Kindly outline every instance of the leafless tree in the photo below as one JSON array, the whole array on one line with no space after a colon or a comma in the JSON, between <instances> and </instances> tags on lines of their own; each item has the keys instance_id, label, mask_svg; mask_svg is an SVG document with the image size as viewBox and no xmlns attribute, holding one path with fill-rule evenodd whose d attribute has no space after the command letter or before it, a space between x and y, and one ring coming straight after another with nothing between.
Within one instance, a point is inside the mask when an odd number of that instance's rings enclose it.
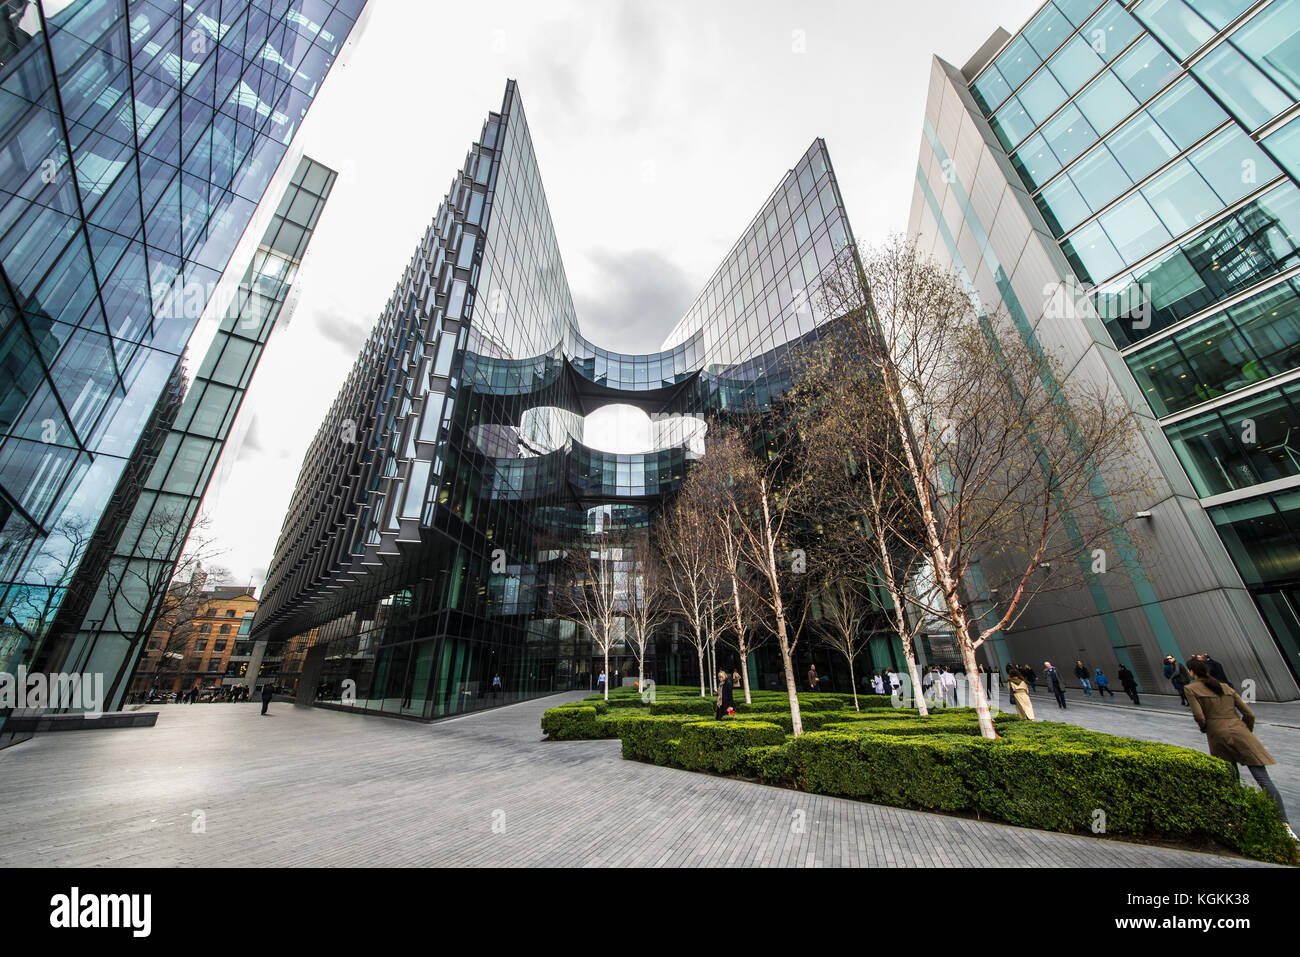
<instances>
[{"instance_id":1,"label":"leafless tree","mask_svg":"<svg viewBox=\"0 0 1300 957\"><path fill-rule=\"evenodd\" d=\"M844 658L848 666L850 682L853 690L855 710L860 710L855 669L855 661L870 637L869 625L876 613L876 608L868 593L847 574L840 574L833 564L826 569L818 593L818 601L822 614L817 623L821 642Z\"/></svg>"},{"instance_id":2,"label":"leafless tree","mask_svg":"<svg viewBox=\"0 0 1300 957\"><path fill-rule=\"evenodd\" d=\"M627 641L637 661L638 671L638 689L645 689L644 663L648 647L656 631L670 619L673 608L671 601L672 591L664 561L647 531L639 530L629 536L623 554L626 570L626 588L623 602Z\"/></svg>"},{"instance_id":3,"label":"leafless tree","mask_svg":"<svg viewBox=\"0 0 1300 957\"><path fill-rule=\"evenodd\" d=\"M57 523L51 534L45 538L40 552L30 564L27 584L13 587L10 598L4 605L0 626L6 634L0 639L0 670L12 672L23 654L40 643L63 605L91 541L92 529L82 519L66 519ZM0 564L16 567L39 537L34 531L6 536L0 543Z\"/></svg>"},{"instance_id":4,"label":"leafless tree","mask_svg":"<svg viewBox=\"0 0 1300 957\"><path fill-rule=\"evenodd\" d=\"M185 504L166 505L156 501L140 521L133 517L123 540L135 543L131 556L117 555L110 560L104 580L102 610L105 629L118 632L131 646L106 692L106 700L113 701L123 683L129 679L131 670L165 606L168 589L176 586L185 591L210 580L204 571L224 551L209 533L210 519L201 514L191 521Z\"/></svg>"},{"instance_id":5,"label":"leafless tree","mask_svg":"<svg viewBox=\"0 0 1300 957\"><path fill-rule=\"evenodd\" d=\"M1079 376L1066 377L1060 363L1005 315L983 312L955 275L921 256L912 245L898 237L880 249L846 253L825 288L828 307L857 349L858 356L878 377L919 516L921 550L932 571L968 677L978 674L975 652L986 640L1014 625L1038 595L1052 589L1072 589L1106 570L1106 550L1113 541L1123 550L1133 546L1128 526L1141 503L1150 501L1150 483L1133 452L1141 434L1135 417L1122 397ZM968 611L971 570L978 561L989 584L993 613L978 619ZM970 689L984 737L996 737L982 682L971 680ZM1103 483L1098 463L1111 466Z\"/></svg>"},{"instance_id":6,"label":"leafless tree","mask_svg":"<svg viewBox=\"0 0 1300 957\"><path fill-rule=\"evenodd\" d=\"M762 435L748 438L738 427L718 424L711 431L712 441L687 481L702 484L714 499L721 538L734 546L733 603L739 620L743 616L742 588L761 606L775 633L781 654L795 735L803 733L792 654L807 616L807 602L796 600L791 615L791 599L805 590L806 576L791 558L790 526L801 477L795 442L768 415L754 420ZM756 441L764 447L764 458L755 453L749 444ZM738 639L752 633L738 620ZM748 669L743 669L748 700Z\"/></svg>"},{"instance_id":7,"label":"leafless tree","mask_svg":"<svg viewBox=\"0 0 1300 957\"><path fill-rule=\"evenodd\" d=\"M619 620L623 614L624 601L619 584L617 564L622 560L619 544L601 536L595 536L590 541L568 550L559 570L560 577L553 594L554 612L561 619L570 621L584 629L603 655L606 678L604 696L608 701L610 684L609 655L619 636Z\"/></svg>"},{"instance_id":8,"label":"leafless tree","mask_svg":"<svg viewBox=\"0 0 1300 957\"><path fill-rule=\"evenodd\" d=\"M919 508L879 374L871 365L855 360L862 345L851 315L835 325L803 359L791 399L801 411L801 433L806 452L809 518L822 530L820 549L837 582L859 593L882 591L887 598L888 619L901 645L912 689L918 692L922 683L914 643L927 617L913 606L918 592L910 586L925 554ZM921 716L929 715L924 697L914 694Z\"/></svg>"},{"instance_id":9,"label":"leafless tree","mask_svg":"<svg viewBox=\"0 0 1300 957\"><path fill-rule=\"evenodd\" d=\"M687 636L697 655L701 698L707 696L705 655L715 641L721 601L715 565L715 544L710 533L713 517L707 514L698 496L688 484L662 516L656 541L666 574L666 584L676 610L685 622Z\"/></svg>"}]
</instances>

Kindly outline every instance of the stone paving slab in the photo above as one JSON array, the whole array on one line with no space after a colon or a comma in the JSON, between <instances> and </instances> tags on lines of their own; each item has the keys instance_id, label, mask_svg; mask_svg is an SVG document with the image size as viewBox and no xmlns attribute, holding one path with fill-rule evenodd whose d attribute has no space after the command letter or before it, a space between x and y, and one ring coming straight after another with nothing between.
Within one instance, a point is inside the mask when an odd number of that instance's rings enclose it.
<instances>
[{"instance_id":1,"label":"stone paving slab","mask_svg":"<svg viewBox=\"0 0 1300 957\"><path fill-rule=\"evenodd\" d=\"M9 866L852 866L856 867L975 866L1252 866L1257 862L1085 836L1065 835L832 798L622 760L618 741L542 742L538 722L543 710L581 694L551 697L429 725L277 704L262 718L259 703L165 707L155 728L45 735L0 752L0 865Z\"/></svg>"}]
</instances>

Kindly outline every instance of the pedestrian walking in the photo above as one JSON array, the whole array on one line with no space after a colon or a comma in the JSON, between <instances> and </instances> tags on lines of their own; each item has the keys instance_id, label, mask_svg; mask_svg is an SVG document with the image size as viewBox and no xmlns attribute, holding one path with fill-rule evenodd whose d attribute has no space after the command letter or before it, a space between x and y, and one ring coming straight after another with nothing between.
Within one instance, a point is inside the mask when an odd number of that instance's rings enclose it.
<instances>
[{"instance_id":1,"label":"pedestrian walking","mask_svg":"<svg viewBox=\"0 0 1300 957\"><path fill-rule=\"evenodd\" d=\"M1183 706L1188 706L1185 690L1186 685L1192 680L1187 667L1182 663L1175 660L1174 655L1166 655L1163 671L1165 677L1171 681L1178 695Z\"/></svg>"},{"instance_id":2,"label":"pedestrian walking","mask_svg":"<svg viewBox=\"0 0 1300 957\"><path fill-rule=\"evenodd\" d=\"M888 680L891 695L898 693L901 687L901 679L897 671L893 669L886 669L886 673Z\"/></svg>"},{"instance_id":3,"label":"pedestrian walking","mask_svg":"<svg viewBox=\"0 0 1300 957\"><path fill-rule=\"evenodd\" d=\"M879 673L873 673L871 678L873 693L877 695L884 695L884 681Z\"/></svg>"},{"instance_id":4,"label":"pedestrian walking","mask_svg":"<svg viewBox=\"0 0 1300 957\"><path fill-rule=\"evenodd\" d=\"M1009 687L1012 699L1018 715L1021 719L1032 721L1036 720L1029 695L1028 684L1020 670L1011 669L1009 679Z\"/></svg>"},{"instance_id":5,"label":"pedestrian walking","mask_svg":"<svg viewBox=\"0 0 1300 957\"><path fill-rule=\"evenodd\" d=\"M1081 660L1076 660L1076 665L1074 671L1075 676L1080 680L1081 685L1087 696L1092 696L1092 690L1090 680L1090 675L1088 670Z\"/></svg>"},{"instance_id":6,"label":"pedestrian walking","mask_svg":"<svg viewBox=\"0 0 1300 957\"><path fill-rule=\"evenodd\" d=\"M269 682L263 685L261 697L262 705L261 715L266 715L274 693L273 686Z\"/></svg>"},{"instance_id":7,"label":"pedestrian walking","mask_svg":"<svg viewBox=\"0 0 1300 957\"><path fill-rule=\"evenodd\" d=\"M1269 777L1266 767L1278 762L1253 734L1255 715L1236 690L1214 677L1207 662L1198 657L1187 663L1194 680L1184 689L1192 715L1201 731L1206 733L1210 754L1236 765L1245 765L1260 788L1274 801L1291 837L1295 840L1296 834L1291 830L1281 795Z\"/></svg>"},{"instance_id":8,"label":"pedestrian walking","mask_svg":"<svg viewBox=\"0 0 1300 957\"><path fill-rule=\"evenodd\" d=\"M1136 680L1132 672L1121 664L1117 674L1120 681L1122 688L1136 706L1140 706L1140 702Z\"/></svg>"},{"instance_id":9,"label":"pedestrian walking","mask_svg":"<svg viewBox=\"0 0 1300 957\"><path fill-rule=\"evenodd\" d=\"M1059 674L1049 660L1044 662L1046 676L1049 682L1051 690L1056 699L1059 708L1066 709L1067 705L1063 689L1059 678Z\"/></svg>"},{"instance_id":10,"label":"pedestrian walking","mask_svg":"<svg viewBox=\"0 0 1300 957\"><path fill-rule=\"evenodd\" d=\"M494 698L500 695L503 687L501 676L497 673L493 676L491 685Z\"/></svg>"},{"instance_id":11,"label":"pedestrian walking","mask_svg":"<svg viewBox=\"0 0 1300 957\"><path fill-rule=\"evenodd\" d=\"M1094 674L1094 683L1097 688L1099 697L1108 694L1113 698L1115 697L1113 692L1109 687L1108 678L1102 669L1096 668Z\"/></svg>"},{"instance_id":12,"label":"pedestrian walking","mask_svg":"<svg viewBox=\"0 0 1300 957\"><path fill-rule=\"evenodd\" d=\"M597 680L597 691L602 694L605 691L606 683L606 675L603 669L599 674Z\"/></svg>"},{"instance_id":13,"label":"pedestrian walking","mask_svg":"<svg viewBox=\"0 0 1300 957\"><path fill-rule=\"evenodd\" d=\"M944 700L946 706L956 706L956 698L957 680L950 668L945 667L940 676L940 680L942 684Z\"/></svg>"},{"instance_id":14,"label":"pedestrian walking","mask_svg":"<svg viewBox=\"0 0 1300 957\"><path fill-rule=\"evenodd\" d=\"M715 710L717 719L721 719L725 716L734 712L734 702L731 678L725 672L720 670L717 675L719 686L715 701Z\"/></svg>"},{"instance_id":15,"label":"pedestrian walking","mask_svg":"<svg viewBox=\"0 0 1300 957\"><path fill-rule=\"evenodd\" d=\"M809 690L815 692L819 690L819 680L815 664L811 664L807 675L807 679Z\"/></svg>"},{"instance_id":16,"label":"pedestrian walking","mask_svg":"<svg viewBox=\"0 0 1300 957\"><path fill-rule=\"evenodd\" d=\"M1037 687L1037 675L1035 670L1029 665L1024 665L1021 670L1025 675L1029 683L1031 691L1036 693Z\"/></svg>"}]
</instances>

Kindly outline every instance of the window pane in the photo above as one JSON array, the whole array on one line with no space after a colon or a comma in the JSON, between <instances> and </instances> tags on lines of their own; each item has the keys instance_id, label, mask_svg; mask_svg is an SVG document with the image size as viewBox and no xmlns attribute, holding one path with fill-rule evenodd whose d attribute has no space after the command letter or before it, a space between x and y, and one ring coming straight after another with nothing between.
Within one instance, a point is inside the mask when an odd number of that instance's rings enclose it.
<instances>
[{"instance_id":1,"label":"window pane","mask_svg":"<svg viewBox=\"0 0 1300 957\"><path fill-rule=\"evenodd\" d=\"M1242 198L1257 188L1258 184L1269 182L1281 174L1278 169L1247 135L1234 125L1189 155L1191 161L1214 189L1225 205Z\"/></svg>"},{"instance_id":2,"label":"window pane","mask_svg":"<svg viewBox=\"0 0 1300 957\"><path fill-rule=\"evenodd\" d=\"M1185 59L1212 38L1216 30L1182 0L1144 0L1134 11L1137 17L1145 23L1152 33L1166 43L1181 59Z\"/></svg>"},{"instance_id":3,"label":"window pane","mask_svg":"<svg viewBox=\"0 0 1300 957\"><path fill-rule=\"evenodd\" d=\"M1112 73L1106 72L1076 98L1076 103L1095 130L1104 132L1110 130L1120 121L1131 113L1138 105L1137 101Z\"/></svg>"},{"instance_id":4,"label":"window pane","mask_svg":"<svg viewBox=\"0 0 1300 957\"><path fill-rule=\"evenodd\" d=\"M1041 58L1046 58L1062 43L1072 30L1071 25L1057 8L1050 3L1035 16L1024 29L1023 35Z\"/></svg>"},{"instance_id":5,"label":"window pane","mask_svg":"<svg viewBox=\"0 0 1300 957\"><path fill-rule=\"evenodd\" d=\"M1162 173L1140 191L1172 234L1178 235L1195 227L1223 208L1223 204L1189 162L1185 160Z\"/></svg>"},{"instance_id":6,"label":"window pane","mask_svg":"<svg viewBox=\"0 0 1300 957\"><path fill-rule=\"evenodd\" d=\"M1153 97L1178 70L1178 65L1153 38L1147 37L1140 41L1112 67L1116 74L1139 102L1145 102Z\"/></svg>"},{"instance_id":7,"label":"window pane","mask_svg":"<svg viewBox=\"0 0 1300 957\"><path fill-rule=\"evenodd\" d=\"M1070 171L1071 178L1090 207L1096 211L1129 188L1131 181L1107 147L1103 145L1080 160Z\"/></svg>"},{"instance_id":8,"label":"window pane","mask_svg":"<svg viewBox=\"0 0 1300 957\"><path fill-rule=\"evenodd\" d=\"M1012 158L1013 164L1029 189L1033 190L1039 187L1061 169L1061 164L1047 146L1046 141L1042 134L1036 134L1024 143Z\"/></svg>"},{"instance_id":9,"label":"window pane","mask_svg":"<svg viewBox=\"0 0 1300 957\"><path fill-rule=\"evenodd\" d=\"M1194 67L1193 71L1249 129L1257 129L1291 104L1291 99L1229 43L1222 43Z\"/></svg>"},{"instance_id":10,"label":"window pane","mask_svg":"<svg viewBox=\"0 0 1300 957\"><path fill-rule=\"evenodd\" d=\"M1040 125L1066 100L1066 93L1051 73L1047 70L1042 70L1024 85L1018 96L1023 107L1033 121L1033 127ZM1027 135L1032 130L1026 130L1023 135Z\"/></svg>"},{"instance_id":11,"label":"window pane","mask_svg":"<svg viewBox=\"0 0 1300 957\"><path fill-rule=\"evenodd\" d=\"M1104 64L1096 52L1082 36L1076 35L1049 61L1048 67L1064 88L1072 93L1080 89L1103 68Z\"/></svg>"},{"instance_id":12,"label":"window pane","mask_svg":"<svg viewBox=\"0 0 1300 957\"><path fill-rule=\"evenodd\" d=\"M1107 145L1134 182L1139 181L1180 152L1163 130L1144 112L1133 119L1109 138Z\"/></svg>"},{"instance_id":13,"label":"window pane","mask_svg":"<svg viewBox=\"0 0 1300 957\"><path fill-rule=\"evenodd\" d=\"M1083 27L1082 34L1098 54L1107 62L1113 61L1128 44L1141 32L1141 28L1131 15L1115 0L1111 0Z\"/></svg>"},{"instance_id":14,"label":"window pane","mask_svg":"<svg viewBox=\"0 0 1300 957\"><path fill-rule=\"evenodd\" d=\"M1287 92L1293 99L1300 96L1300 4L1289 0L1278 0L1250 20L1232 35L1231 42L1238 47Z\"/></svg>"},{"instance_id":15,"label":"window pane","mask_svg":"<svg viewBox=\"0 0 1300 957\"><path fill-rule=\"evenodd\" d=\"M1100 221L1115 247L1125 262L1133 262L1151 252L1170 238L1170 234L1140 193L1126 198L1102 216Z\"/></svg>"},{"instance_id":16,"label":"window pane","mask_svg":"<svg viewBox=\"0 0 1300 957\"><path fill-rule=\"evenodd\" d=\"M1043 127L1043 133L1057 159L1064 165L1071 163L1096 141L1097 137L1096 133L1083 117L1077 107L1071 103Z\"/></svg>"}]
</instances>

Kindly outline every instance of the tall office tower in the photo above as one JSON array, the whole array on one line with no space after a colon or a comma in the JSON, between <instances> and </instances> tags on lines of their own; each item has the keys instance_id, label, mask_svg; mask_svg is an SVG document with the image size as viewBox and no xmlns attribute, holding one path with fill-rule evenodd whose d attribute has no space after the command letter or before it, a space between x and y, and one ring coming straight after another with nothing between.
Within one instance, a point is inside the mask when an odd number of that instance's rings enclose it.
<instances>
[{"instance_id":1,"label":"tall office tower","mask_svg":"<svg viewBox=\"0 0 1300 957\"><path fill-rule=\"evenodd\" d=\"M254 639L276 641L319 627L319 642L309 650L298 688L308 701L318 687L360 709L430 718L578 685L600 658L571 624L555 618L546 601L565 546L583 547L616 529L644 527L683 479L689 460L702 454L709 418L730 409L761 407L789 383L788 350L816 333L821 321L816 284L852 237L824 145L818 139L774 191L657 354L628 356L598 347L581 336L517 88L509 82L500 112L491 114L304 458L253 626ZM652 417L653 448L632 455L603 452L584 444L584 416L608 404L636 405ZM672 645L669 633L652 653L657 681L684 679ZM494 695L492 678L500 675L503 693Z\"/></svg>"},{"instance_id":2,"label":"tall office tower","mask_svg":"<svg viewBox=\"0 0 1300 957\"><path fill-rule=\"evenodd\" d=\"M1003 661L1084 660L1092 667L1130 666L1146 689L1168 690L1160 658L1209 651L1236 685L1249 680L1260 699L1294 699L1300 670L1300 301L1300 103L1300 2L1237 0L1051 0L1013 37L1000 29L962 68L934 59L909 230L925 250L957 269L987 313L1006 316L1011 334L1061 358L1066 376L1121 390L1145 426L1139 465L1154 477L1154 493L1138 539L1117 534L1109 558L1113 574L1098 574L1071 599L1042 601L996 650ZM1093 487L1102 508L1116 508L1107 491L1108 463L1102 462Z\"/></svg>"},{"instance_id":3,"label":"tall office tower","mask_svg":"<svg viewBox=\"0 0 1300 957\"><path fill-rule=\"evenodd\" d=\"M139 528L131 541L119 540L128 515L150 502L171 515L172 536L183 542L194 504L229 427L218 398L233 412L269 326L245 322L258 304L237 291L246 260L230 261L304 116L361 13L365 0L257 0L247 3L87 0L56 2L5 4L6 31L0 53L0 477L0 671L41 664L103 672L106 686L129 671L136 653L113 618L148 617L139 578L155 578L160 551L142 557ZM251 267L254 285L270 278L268 256L287 262L306 223L291 211ZM333 175L312 163L289 186L314 207ZM108 562L121 586L108 606L93 604L103 576L82 565L90 557ZM57 642L49 636L64 602L71 602ZM86 603L88 621L70 611ZM117 680L114 705L126 684Z\"/></svg>"}]
</instances>

